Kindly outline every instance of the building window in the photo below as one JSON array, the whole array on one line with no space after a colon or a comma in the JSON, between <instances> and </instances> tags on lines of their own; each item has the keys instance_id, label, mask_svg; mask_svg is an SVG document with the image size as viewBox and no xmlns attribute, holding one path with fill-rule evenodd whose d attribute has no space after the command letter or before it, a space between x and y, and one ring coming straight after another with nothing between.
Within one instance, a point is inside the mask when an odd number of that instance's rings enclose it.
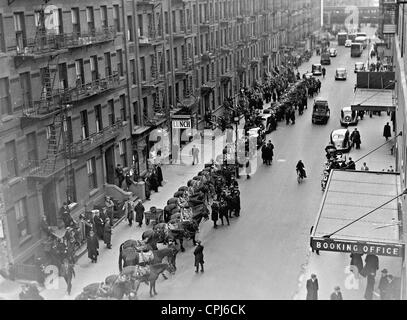
<instances>
[{"instance_id":1,"label":"building window","mask_svg":"<svg viewBox=\"0 0 407 320\"><path fill-rule=\"evenodd\" d=\"M99 79L98 64L98 59L96 55L90 57L90 67L92 79L92 81Z\"/></svg>"},{"instance_id":2,"label":"building window","mask_svg":"<svg viewBox=\"0 0 407 320\"><path fill-rule=\"evenodd\" d=\"M140 57L140 67L141 81L146 81L146 58L144 57ZM153 73L153 68L154 60L152 57L151 64L151 73ZM155 74L152 74L153 77L155 77Z\"/></svg>"},{"instance_id":3,"label":"building window","mask_svg":"<svg viewBox=\"0 0 407 320\"><path fill-rule=\"evenodd\" d=\"M67 65L66 63L62 63L58 65L59 78L60 84L60 89L68 89L68 80Z\"/></svg>"},{"instance_id":4,"label":"building window","mask_svg":"<svg viewBox=\"0 0 407 320\"><path fill-rule=\"evenodd\" d=\"M138 105L138 101L134 102L133 103L133 125L136 126L140 124L139 115Z\"/></svg>"},{"instance_id":5,"label":"building window","mask_svg":"<svg viewBox=\"0 0 407 320\"><path fill-rule=\"evenodd\" d=\"M14 209L15 211L17 225L18 233L20 239L25 237L30 234L29 229L29 223L28 219L26 202L26 198L23 198L15 203Z\"/></svg>"},{"instance_id":6,"label":"building window","mask_svg":"<svg viewBox=\"0 0 407 320\"><path fill-rule=\"evenodd\" d=\"M95 30L94 13L94 11L93 7L87 7L86 10L86 16L88 28L88 32L91 32L89 33L94 34Z\"/></svg>"},{"instance_id":7,"label":"building window","mask_svg":"<svg viewBox=\"0 0 407 320\"><path fill-rule=\"evenodd\" d=\"M120 102L120 116L122 121L126 121L127 120L126 103L126 98L125 94L121 94L119 98Z\"/></svg>"},{"instance_id":8,"label":"building window","mask_svg":"<svg viewBox=\"0 0 407 320\"><path fill-rule=\"evenodd\" d=\"M176 12L174 9L172 12L172 29L174 30L171 30L175 33L177 31L176 26Z\"/></svg>"},{"instance_id":9,"label":"building window","mask_svg":"<svg viewBox=\"0 0 407 320\"><path fill-rule=\"evenodd\" d=\"M176 101L179 101L179 84L178 81L175 85L175 91L176 97Z\"/></svg>"},{"instance_id":10,"label":"building window","mask_svg":"<svg viewBox=\"0 0 407 320\"><path fill-rule=\"evenodd\" d=\"M120 49L116 51L117 61L117 69L119 76L123 77L124 76L123 65L123 58L122 49Z\"/></svg>"},{"instance_id":11,"label":"building window","mask_svg":"<svg viewBox=\"0 0 407 320\"><path fill-rule=\"evenodd\" d=\"M148 119L148 101L147 97L144 97L143 100L143 115L144 119Z\"/></svg>"},{"instance_id":12,"label":"building window","mask_svg":"<svg viewBox=\"0 0 407 320\"><path fill-rule=\"evenodd\" d=\"M102 113L101 105L98 105L94 107L95 115L95 119L96 131L97 133L103 130Z\"/></svg>"},{"instance_id":13,"label":"building window","mask_svg":"<svg viewBox=\"0 0 407 320\"><path fill-rule=\"evenodd\" d=\"M32 105L32 101L31 82L31 77L29 72L25 72L25 73L20 74L20 84L22 92L23 104L25 107L29 107Z\"/></svg>"},{"instance_id":14,"label":"building window","mask_svg":"<svg viewBox=\"0 0 407 320\"><path fill-rule=\"evenodd\" d=\"M87 110L84 110L80 112L81 128L82 139L87 139L89 136L89 131L88 118L88 114Z\"/></svg>"},{"instance_id":15,"label":"building window","mask_svg":"<svg viewBox=\"0 0 407 320\"><path fill-rule=\"evenodd\" d=\"M168 34L169 34L169 18L167 10L166 12L164 12L165 28L165 33Z\"/></svg>"},{"instance_id":16,"label":"building window","mask_svg":"<svg viewBox=\"0 0 407 320\"><path fill-rule=\"evenodd\" d=\"M78 59L80 60L75 60L76 81L76 85L79 86L85 84L84 67L83 59Z\"/></svg>"},{"instance_id":17,"label":"building window","mask_svg":"<svg viewBox=\"0 0 407 320\"><path fill-rule=\"evenodd\" d=\"M113 15L114 27L116 32L120 32L121 31L120 16L120 10L119 5L113 5Z\"/></svg>"},{"instance_id":18,"label":"building window","mask_svg":"<svg viewBox=\"0 0 407 320\"><path fill-rule=\"evenodd\" d=\"M81 32L80 27L80 19L79 8L72 8L71 11L72 22L73 34L74 36L79 37Z\"/></svg>"},{"instance_id":19,"label":"building window","mask_svg":"<svg viewBox=\"0 0 407 320\"><path fill-rule=\"evenodd\" d=\"M171 62L170 55L170 51L168 48L166 51L167 67L167 71L171 71Z\"/></svg>"},{"instance_id":20,"label":"building window","mask_svg":"<svg viewBox=\"0 0 407 320\"><path fill-rule=\"evenodd\" d=\"M194 37L194 54L197 55L198 55L198 43L197 39L198 41L197 37Z\"/></svg>"},{"instance_id":21,"label":"building window","mask_svg":"<svg viewBox=\"0 0 407 320\"><path fill-rule=\"evenodd\" d=\"M136 70L135 61L133 58L131 61L130 59L130 64L131 80L133 85L136 85Z\"/></svg>"},{"instance_id":22,"label":"building window","mask_svg":"<svg viewBox=\"0 0 407 320\"><path fill-rule=\"evenodd\" d=\"M109 124L110 126L114 125L115 121L115 116L114 101L115 100L111 99L109 100L108 101L108 112L109 112L108 116L109 120Z\"/></svg>"},{"instance_id":23,"label":"building window","mask_svg":"<svg viewBox=\"0 0 407 320\"><path fill-rule=\"evenodd\" d=\"M174 68L177 69L178 69L178 51L176 47L174 49Z\"/></svg>"},{"instance_id":24,"label":"building window","mask_svg":"<svg viewBox=\"0 0 407 320\"><path fill-rule=\"evenodd\" d=\"M124 167L127 167L127 154L126 139L124 139L119 142L119 152L121 160L121 164L122 163Z\"/></svg>"},{"instance_id":25,"label":"building window","mask_svg":"<svg viewBox=\"0 0 407 320\"><path fill-rule=\"evenodd\" d=\"M100 7L101 19L101 24L103 29L109 28L108 27L108 21L107 6L102 6Z\"/></svg>"},{"instance_id":26,"label":"building window","mask_svg":"<svg viewBox=\"0 0 407 320\"><path fill-rule=\"evenodd\" d=\"M0 52L6 52L5 42L4 33L3 21L2 14L0 14Z\"/></svg>"},{"instance_id":27,"label":"building window","mask_svg":"<svg viewBox=\"0 0 407 320\"><path fill-rule=\"evenodd\" d=\"M104 53L105 67L105 77L107 78L112 75L111 55L110 53L111 52L106 52L108 53Z\"/></svg>"},{"instance_id":28,"label":"building window","mask_svg":"<svg viewBox=\"0 0 407 320\"><path fill-rule=\"evenodd\" d=\"M29 161L36 160L38 159L37 149L36 134L37 133L33 132L28 134L27 133L26 139L27 153L27 157Z\"/></svg>"},{"instance_id":29,"label":"building window","mask_svg":"<svg viewBox=\"0 0 407 320\"><path fill-rule=\"evenodd\" d=\"M7 115L11 114L12 112L10 95L9 88L9 80L6 76L6 78L0 78L0 116Z\"/></svg>"},{"instance_id":30,"label":"building window","mask_svg":"<svg viewBox=\"0 0 407 320\"><path fill-rule=\"evenodd\" d=\"M195 4L194 3L192 12L193 18L193 24L196 25L197 23L197 8Z\"/></svg>"},{"instance_id":31,"label":"building window","mask_svg":"<svg viewBox=\"0 0 407 320\"><path fill-rule=\"evenodd\" d=\"M5 143L6 153L6 160L8 172L8 178L13 178L17 176L18 176L17 156L16 151L16 147L15 142L13 139L12 141Z\"/></svg>"},{"instance_id":32,"label":"building window","mask_svg":"<svg viewBox=\"0 0 407 320\"><path fill-rule=\"evenodd\" d=\"M18 52L23 51L26 46L27 46L27 42L25 30L25 23L24 14L23 12L19 12L14 14L14 21L16 36L16 40L17 50Z\"/></svg>"},{"instance_id":33,"label":"building window","mask_svg":"<svg viewBox=\"0 0 407 320\"><path fill-rule=\"evenodd\" d=\"M88 160L87 161L87 165L88 183L89 189L92 190L97 188L96 169L96 162L95 157L93 157Z\"/></svg>"},{"instance_id":34,"label":"building window","mask_svg":"<svg viewBox=\"0 0 407 320\"><path fill-rule=\"evenodd\" d=\"M133 19L131 15L129 16L127 16L128 27L127 34L127 40L131 42L135 41L134 40L133 22Z\"/></svg>"},{"instance_id":35,"label":"building window","mask_svg":"<svg viewBox=\"0 0 407 320\"><path fill-rule=\"evenodd\" d=\"M137 16L138 26L138 36L145 36L144 33L143 19L143 15L142 14L138 14Z\"/></svg>"}]
</instances>

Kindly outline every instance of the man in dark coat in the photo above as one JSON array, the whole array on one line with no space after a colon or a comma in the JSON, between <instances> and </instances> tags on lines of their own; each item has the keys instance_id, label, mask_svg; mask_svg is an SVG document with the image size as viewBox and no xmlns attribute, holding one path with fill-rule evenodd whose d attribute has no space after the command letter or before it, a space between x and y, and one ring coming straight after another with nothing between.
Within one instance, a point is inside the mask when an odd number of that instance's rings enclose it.
<instances>
[{"instance_id":1,"label":"man in dark coat","mask_svg":"<svg viewBox=\"0 0 407 320\"><path fill-rule=\"evenodd\" d=\"M261 149L261 155L263 162L263 164L266 164L267 162L267 146L265 142L264 141Z\"/></svg>"},{"instance_id":2,"label":"man in dark coat","mask_svg":"<svg viewBox=\"0 0 407 320\"><path fill-rule=\"evenodd\" d=\"M372 272L367 274L367 283L365 292L364 297L367 300L371 300L373 299L373 295L375 282L375 273Z\"/></svg>"},{"instance_id":3,"label":"man in dark coat","mask_svg":"<svg viewBox=\"0 0 407 320\"><path fill-rule=\"evenodd\" d=\"M219 205L219 217L221 220L223 226L224 224L223 218L225 217L228 225L230 225L228 213L229 208L228 207L227 202L226 202L224 197L222 195Z\"/></svg>"},{"instance_id":4,"label":"man in dark coat","mask_svg":"<svg viewBox=\"0 0 407 320\"><path fill-rule=\"evenodd\" d=\"M358 270L359 275L360 274L363 268L363 263L362 256L363 254L356 253L352 253L350 254L351 260L350 265L356 266Z\"/></svg>"},{"instance_id":5,"label":"man in dark coat","mask_svg":"<svg viewBox=\"0 0 407 320\"><path fill-rule=\"evenodd\" d=\"M390 136L391 138L391 128L389 124L389 122L386 122L388 123L384 126L383 135L385 138L387 142Z\"/></svg>"},{"instance_id":6,"label":"man in dark coat","mask_svg":"<svg viewBox=\"0 0 407 320\"><path fill-rule=\"evenodd\" d=\"M107 216L110 220L110 225L113 226L114 208L114 203L112 199L108 196L106 196L105 199L105 205L107 209L106 214Z\"/></svg>"},{"instance_id":7,"label":"man in dark coat","mask_svg":"<svg viewBox=\"0 0 407 320\"><path fill-rule=\"evenodd\" d=\"M158 183L159 186L163 186L162 181L163 183L163 177L162 170L160 166L161 165L156 165L156 171Z\"/></svg>"},{"instance_id":8,"label":"man in dark coat","mask_svg":"<svg viewBox=\"0 0 407 320\"><path fill-rule=\"evenodd\" d=\"M318 288L319 290L318 280L315 274L311 274L311 278L307 280L306 286L307 292L306 300L318 300Z\"/></svg>"},{"instance_id":9,"label":"man in dark coat","mask_svg":"<svg viewBox=\"0 0 407 320\"><path fill-rule=\"evenodd\" d=\"M330 299L331 300L343 300L342 294L340 290L340 288L341 287L337 286L334 288L334 292L331 294Z\"/></svg>"},{"instance_id":10,"label":"man in dark coat","mask_svg":"<svg viewBox=\"0 0 407 320\"><path fill-rule=\"evenodd\" d=\"M232 193L231 198L231 202L232 208L231 208L233 211L235 216L238 217L240 216L241 205L240 204L240 194L239 190L234 190Z\"/></svg>"},{"instance_id":11,"label":"man in dark coat","mask_svg":"<svg viewBox=\"0 0 407 320\"><path fill-rule=\"evenodd\" d=\"M203 251L204 247L201 245L201 241L197 240L199 241L196 241L197 245L194 251L195 261L195 265L196 269L195 272L198 273L199 265L201 266L201 272L204 272L204 266L203 268L204 260L204 256Z\"/></svg>"},{"instance_id":12,"label":"man in dark coat","mask_svg":"<svg viewBox=\"0 0 407 320\"><path fill-rule=\"evenodd\" d=\"M125 206L127 214L127 219L129 223L129 226L133 226L132 225L134 218L134 213L133 206L130 200L128 200L127 202L126 200Z\"/></svg>"},{"instance_id":13,"label":"man in dark coat","mask_svg":"<svg viewBox=\"0 0 407 320\"><path fill-rule=\"evenodd\" d=\"M111 249L111 242L112 228L109 222L110 222L108 217L106 220L106 222L104 228L103 238L106 245L108 249Z\"/></svg>"},{"instance_id":14,"label":"man in dark coat","mask_svg":"<svg viewBox=\"0 0 407 320\"><path fill-rule=\"evenodd\" d=\"M64 279L65 279L67 286L67 291L68 295L70 295L72 287L72 278L75 277L74 265L70 263L69 262L66 258L61 268L61 274Z\"/></svg>"},{"instance_id":15,"label":"man in dark coat","mask_svg":"<svg viewBox=\"0 0 407 320\"><path fill-rule=\"evenodd\" d=\"M356 127L350 136L350 138L352 142L352 146L356 145L356 149L360 149L361 139L359 131L358 131Z\"/></svg>"},{"instance_id":16,"label":"man in dark coat","mask_svg":"<svg viewBox=\"0 0 407 320\"><path fill-rule=\"evenodd\" d=\"M379 283L378 288L380 292L380 296L381 300L389 300L389 281L387 269L383 269L382 272L382 274Z\"/></svg>"},{"instance_id":17,"label":"man in dark coat","mask_svg":"<svg viewBox=\"0 0 407 320\"><path fill-rule=\"evenodd\" d=\"M127 172L125 176L125 180L127 189L125 190L129 191L130 187L133 183L133 181L132 180L129 172Z\"/></svg>"},{"instance_id":18,"label":"man in dark coat","mask_svg":"<svg viewBox=\"0 0 407 320\"><path fill-rule=\"evenodd\" d=\"M66 202L65 203L64 201L63 206L60 210L60 215L64 223L66 229L67 226L68 227L72 226L74 223L74 221L70 214L70 210Z\"/></svg>"},{"instance_id":19,"label":"man in dark coat","mask_svg":"<svg viewBox=\"0 0 407 320\"><path fill-rule=\"evenodd\" d=\"M88 256L91 260L92 263L96 263L98 254L99 244L98 240L93 231L94 230L91 230L87 239L87 244Z\"/></svg>"},{"instance_id":20,"label":"man in dark coat","mask_svg":"<svg viewBox=\"0 0 407 320\"><path fill-rule=\"evenodd\" d=\"M134 210L135 208L136 216L136 221L139 225L140 228L142 225L143 220L144 216L145 209L143 205L141 200L139 199L136 204Z\"/></svg>"},{"instance_id":21,"label":"man in dark coat","mask_svg":"<svg viewBox=\"0 0 407 320\"><path fill-rule=\"evenodd\" d=\"M115 168L116 175L118 179L118 187L120 187L120 189L125 178L124 176L123 167L122 169L121 164L117 164L116 169Z\"/></svg>"},{"instance_id":22,"label":"man in dark coat","mask_svg":"<svg viewBox=\"0 0 407 320\"><path fill-rule=\"evenodd\" d=\"M379 268L379 260L377 256L372 254L368 254L365 259L365 265L363 270L362 271L362 275L371 273L375 273L373 274L376 275L376 273Z\"/></svg>"},{"instance_id":23,"label":"man in dark coat","mask_svg":"<svg viewBox=\"0 0 407 320\"><path fill-rule=\"evenodd\" d=\"M150 200L151 193L150 189L151 191L151 187L148 176L147 178L144 179L145 185L145 192L146 200Z\"/></svg>"},{"instance_id":24,"label":"man in dark coat","mask_svg":"<svg viewBox=\"0 0 407 320\"><path fill-rule=\"evenodd\" d=\"M216 230L217 226L217 221L219 218L219 206L217 202L213 202L212 206L211 207L211 219L214 223L214 227Z\"/></svg>"},{"instance_id":25,"label":"man in dark coat","mask_svg":"<svg viewBox=\"0 0 407 320\"><path fill-rule=\"evenodd\" d=\"M351 157L349 157L349 161L346 167L346 169L351 170L356 170L356 165L354 161L353 161Z\"/></svg>"},{"instance_id":26,"label":"man in dark coat","mask_svg":"<svg viewBox=\"0 0 407 320\"><path fill-rule=\"evenodd\" d=\"M96 230L96 234L98 238L98 239L103 240L103 237L104 223L100 217L99 214L100 213L96 210L93 218L94 228L95 232ZM108 219L107 217L106 222Z\"/></svg>"},{"instance_id":27,"label":"man in dark coat","mask_svg":"<svg viewBox=\"0 0 407 320\"><path fill-rule=\"evenodd\" d=\"M271 142L271 140L269 140L267 144L266 155L266 164L270 166L273 159L274 153L274 146Z\"/></svg>"},{"instance_id":28,"label":"man in dark coat","mask_svg":"<svg viewBox=\"0 0 407 320\"><path fill-rule=\"evenodd\" d=\"M153 170L150 175L149 178L150 185L151 189L155 191L156 192L158 192L158 186L159 186L158 184L157 175L155 170Z\"/></svg>"}]
</instances>

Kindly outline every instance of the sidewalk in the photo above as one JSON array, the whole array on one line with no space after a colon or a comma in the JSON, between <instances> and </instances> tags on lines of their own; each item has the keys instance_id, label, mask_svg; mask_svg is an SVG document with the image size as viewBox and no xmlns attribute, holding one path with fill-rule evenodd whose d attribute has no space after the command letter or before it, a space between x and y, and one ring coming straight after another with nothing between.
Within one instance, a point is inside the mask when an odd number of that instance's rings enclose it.
<instances>
[{"instance_id":1,"label":"sidewalk","mask_svg":"<svg viewBox=\"0 0 407 320\"><path fill-rule=\"evenodd\" d=\"M306 282L312 273L316 273L319 284L319 288L318 295L320 300L330 299L330 295L334 290L334 286L340 286L344 300L363 300L366 286L366 278L361 277L357 280L349 269L350 259L350 255L346 253L321 251L319 256L311 252L311 248L309 248L309 253L298 280L299 285L297 293L293 297L294 300L304 300L306 297ZM361 157L385 142L383 135L383 127L387 121L391 123L390 118L384 111L381 116L374 115L371 119L367 114L356 126L360 132L362 144L360 150L352 149L347 158L351 157L354 161ZM395 167L395 156L391 155L390 148L392 144L389 143L356 163L356 169L359 170L365 161L370 171L387 171L390 165ZM379 293L377 288L380 278L380 272L383 268L387 268L389 273L396 277L400 277L401 265L401 259L390 257L379 256L379 269L376 277L375 288L374 292ZM380 299L378 295L374 294L374 299ZM349 127L350 133L356 127ZM361 211L361 215L367 212Z\"/></svg>"},{"instance_id":2,"label":"sidewalk","mask_svg":"<svg viewBox=\"0 0 407 320\"><path fill-rule=\"evenodd\" d=\"M72 291L70 296L66 296L66 284L63 278L54 279L55 284L54 288L41 290L41 295L47 300L63 300L74 299L82 290L82 288L92 283L101 282L108 276L112 274L118 274L118 250L120 244L129 239L140 239L143 232L152 228L151 224L148 226L144 225L140 228L135 224L131 227L128 225L127 220L123 220L113 229L112 242L112 250L107 249L102 241L99 242L99 258L96 264L90 263L86 253L79 258L75 267L76 276L72 282ZM172 197L179 187L183 186L199 172L203 169L204 163L208 163L211 159L215 159L217 155L221 154L227 137L217 132L214 140L206 134L204 140L199 136L183 148L181 152L181 158L182 162L179 164L163 164L164 186L159 188L159 193L152 192L150 200L143 203L146 211L150 210L150 207L154 206L158 208L163 208L166 204L167 200ZM192 166L192 161L191 150L194 144L200 149L199 160L199 164ZM239 129L243 128L244 121L240 122ZM17 295L12 299L18 299L18 290Z\"/></svg>"}]
</instances>

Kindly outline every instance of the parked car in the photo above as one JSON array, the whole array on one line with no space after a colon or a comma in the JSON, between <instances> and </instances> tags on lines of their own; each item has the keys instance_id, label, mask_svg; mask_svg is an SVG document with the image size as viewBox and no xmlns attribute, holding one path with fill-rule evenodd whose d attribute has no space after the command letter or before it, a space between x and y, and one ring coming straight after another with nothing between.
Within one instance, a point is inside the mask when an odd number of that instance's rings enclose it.
<instances>
[{"instance_id":1,"label":"parked car","mask_svg":"<svg viewBox=\"0 0 407 320\"><path fill-rule=\"evenodd\" d=\"M334 146L335 146L338 151L347 152L349 152L351 148L350 137L349 139L350 134L348 129L336 129L331 132L330 137L330 143Z\"/></svg>"},{"instance_id":2,"label":"parked car","mask_svg":"<svg viewBox=\"0 0 407 320\"><path fill-rule=\"evenodd\" d=\"M354 71L355 73L360 72L365 70L365 67L364 62L357 62L355 63L355 67Z\"/></svg>"},{"instance_id":3,"label":"parked car","mask_svg":"<svg viewBox=\"0 0 407 320\"><path fill-rule=\"evenodd\" d=\"M312 64L312 74L315 75L322 75L322 65L318 63L316 64Z\"/></svg>"},{"instance_id":4,"label":"parked car","mask_svg":"<svg viewBox=\"0 0 407 320\"><path fill-rule=\"evenodd\" d=\"M347 73L346 68L337 68L335 74L335 80L346 80L347 78Z\"/></svg>"},{"instance_id":5,"label":"parked car","mask_svg":"<svg viewBox=\"0 0 407 320\"><path fill-rule=\"evenodd\" d=\"M309 73L305 73L305 78L307 79L311 79L309 78L313 77L314 74L311 72L307 72Z\"/></svg>"},{"instance_id":6,"label":"parked car","mask_svg":"<svg viewBox=\"0 0 407 320\"><path fill-rule=\"evenodd\" d=\"M330 57L336 57L337 55L337 49L335 48L330 48L329 51Z\"/></svg>"},{"instance_id":7,"label":"parked car","mask_svg":"<svg viewBox=\"0 0 407 320\"><path fill-rule=\"evenodd\" d=\"M312 115L312 123L322 123L326 124L328 122L330 115L330 111L329 107L328 102L326 99L322 98L317 98L314 102L313 110Z\"/></svg>"},{"instance_id":8,"label":"parked car","mask_svg":"<svg viewBox=\"0 0 407 320\"><path fill-rule=\"evenodd\" d=\"M358 116L356 111L352 111L350 106L348 106L343 108L342 107L340 122L342 126L355 125L357 125L358 121Z\"/></svg>"},{"instance_id":9,"label":"parked car","mask_svg":"<svg viewBox=\"0 0 407 320\"><path fill-rule=\"evenodd\" d=\"M345 47L351 47L352 41L351 39L347 39L345 42Z\"/></svg>"}]
</instances>

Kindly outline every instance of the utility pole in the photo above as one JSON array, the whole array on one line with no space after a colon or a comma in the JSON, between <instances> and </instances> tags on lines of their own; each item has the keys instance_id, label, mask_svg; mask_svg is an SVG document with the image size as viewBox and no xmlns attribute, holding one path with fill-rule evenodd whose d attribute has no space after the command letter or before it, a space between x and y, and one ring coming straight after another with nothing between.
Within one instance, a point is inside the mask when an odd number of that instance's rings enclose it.
<instances>
[{"instance_id":1,"label":"utility pole","mask_svg":"<svg viewBox=\"0 0 407 320\"><path fill-rule=\"evenodd\" d=\"M3 185L0 185L0 269L7 269L8 265L11 261L9 253L8 236L7 230L6 213L4 196Z\"/></svg>"}]
</instances>

